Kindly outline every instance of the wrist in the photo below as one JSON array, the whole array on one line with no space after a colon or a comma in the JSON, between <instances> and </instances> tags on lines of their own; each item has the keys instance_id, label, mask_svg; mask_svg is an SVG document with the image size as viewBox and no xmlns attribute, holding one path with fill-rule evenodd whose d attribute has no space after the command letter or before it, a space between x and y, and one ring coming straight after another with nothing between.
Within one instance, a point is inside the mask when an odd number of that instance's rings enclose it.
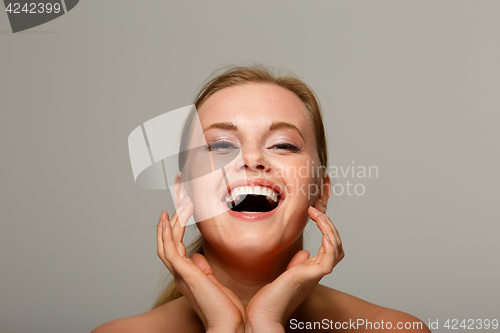
<instances>
[{"instance_id":1,"label":"wrist","mask_svg":"<svg viewBox=\"0 0 500 333\"><path fill-rule=\"evenodd\" d=\"M245 325L245 329L244 333L282 333L286 332L282 324L275 322L263 322L265 321L258 322L252 321L248 321Z\"/></svg>"},{"instance_id":2,"label":"wrist","mask_svg":"<svg viewBox=\"0 0 500 333\"><path fill-rule=\"evenodd\" d=\"M218 327L214 327L208 328L207 333L244 333L245 331L245 327L242 323L241 325L229 326Z\"/></svg>"},{"instance_id":3,"label":"wrist","mask_svg":"<svg viewBox=\"0 0 500 333\"><path fill-rule=\"evenodd\" d=\"M245 333L245 328L243 327L239 328L232 328L234 329L228 328L212 328L206 331L208 333Z\"/></svg>"}]
</instances>

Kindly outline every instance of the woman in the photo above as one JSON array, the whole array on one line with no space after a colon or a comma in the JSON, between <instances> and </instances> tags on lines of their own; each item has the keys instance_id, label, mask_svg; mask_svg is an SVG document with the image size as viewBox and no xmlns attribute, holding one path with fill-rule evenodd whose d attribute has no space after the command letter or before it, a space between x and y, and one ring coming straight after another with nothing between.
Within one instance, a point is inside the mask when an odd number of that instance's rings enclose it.
<instances>
[{"instance_id":1,"label":"woman","mask_svg":"<svg viewBox=\"0 0 500 333\"><path fill-rule=\"evenodd\" d=\"M317 283L344 257L340 236L330 219L325 215L330 194L330 179L324 171L327 165L327 148L320 109L314 94L303 82L291 76L276 77L266 67L233 67L210 81L199 93L195 103L206 143L205 152L213 160L231 154L240 156L224 165L224 177L216 176L199 190L189 185L185 178L197 178L195 168L201 155L190 153L180 159L182 173L176 178L175 195L177 210L172 219L163 211L157 229L158 255L176 280L157 301L153 310L143 314L113 321L99 327L93 332L274 332L347 330L364 331L406 327L406 331L430 331L417 318L401 312L377 306ZM202 235L194 246L193 255L187 256L182 240L188 217L221 206L223 212L196 223ZM303 248L303 231L310 217L324 236L318 252L313 258ZM181 146L191 147L196 139L189 135L189 122ZM314 172L314 165L322 167ZM308 170L305 175L297 170ZM410 329L408 323L414 323Z\"/></svg>"}]
</instances>

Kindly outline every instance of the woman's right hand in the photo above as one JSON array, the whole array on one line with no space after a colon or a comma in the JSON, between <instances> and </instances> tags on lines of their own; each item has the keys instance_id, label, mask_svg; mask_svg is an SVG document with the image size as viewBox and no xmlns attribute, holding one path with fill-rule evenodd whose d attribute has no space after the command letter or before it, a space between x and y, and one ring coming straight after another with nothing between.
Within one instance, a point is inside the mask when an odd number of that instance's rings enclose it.
<instances>
[{"instance_id":1,"label":"woman's right hand","mask_svg":"<svg viewBox=\"0 0 500 333\"><path fill-rule=\"evenodd\" d=\"M182 241L187 221L193 212L193 204L187 197L170 221L167 212L162 212L157 229L157 251L158 255L173 276L177 287L187 299L202 321L207 332L214 333L220 332L225 333L244 332L245 308L236 295L230 290L222 285L215 277L212 269L203 255L195 253L189 259L186 255L186 250Z\"/></svg>"}]
</instances>

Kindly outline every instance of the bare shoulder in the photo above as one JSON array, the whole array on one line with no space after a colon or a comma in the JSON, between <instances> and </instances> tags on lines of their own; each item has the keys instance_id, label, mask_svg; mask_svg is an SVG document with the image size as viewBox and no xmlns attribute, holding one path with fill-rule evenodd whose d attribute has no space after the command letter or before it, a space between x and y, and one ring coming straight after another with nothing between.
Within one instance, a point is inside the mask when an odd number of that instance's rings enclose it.
<instances>
[{"instance_id":1,"label":"bare shoulder","mask_svg":"<svg viewBox=\"0 0 500 333\"><path fill-rule=\"evenodd\" d=\"M410 332L429 333L430 331L426 325L419 319L407 313L379 306L356 297L322 285L318 285L315 291L316 296L316 304L324 310L319 310L325 318L332 317L332 313L335 313L333 322L349 323L349 327L345 324L343 330L363 331L368 332L375 331L379 332L385 329L393 330L395 329ZM323 304L327 306L318 305Z\"/></svg>"},{"instance_id":2,"label":"bare shoulder","mask_svg":"<svg viewBox=\"0 0 500 333\"><path fill-rule=\"evenodd\" d=\"M158 332L167 333L183 332L187 331L196 332L199 325L199 319L183 297L177 299L145 313L133 316L117 319L106 323L94 329L91 333L154 333Z\"/></svg>"},{"instance_id":3,"label":"bare shoulder","mask_svg":"<svg viewBox=\"0 0 500 333\"><path fill-rule=\"evenodd\" d=\"M138 332L138 327L142 325L141 323L142 321L141 319L142 315L133 316L117 319L103 324L94 329L91 333L110 333L121 332L125 333L134 332Z\"/></svg>"},{"instance_id":4,"label":"bare shoulder","mask_svg":"<svg viewBox=\"0 0 500 333\"><path fill-rule=\"evenodd\" d=\"M385 323L386 329L397 329L402 331L409 332L429 333L431 332L425 323L416 317L407 313L391 309L380 307L381 309L373 318L373 322ZM373 329L375 330L375 326Z\"/></svg>"}]
</instances>

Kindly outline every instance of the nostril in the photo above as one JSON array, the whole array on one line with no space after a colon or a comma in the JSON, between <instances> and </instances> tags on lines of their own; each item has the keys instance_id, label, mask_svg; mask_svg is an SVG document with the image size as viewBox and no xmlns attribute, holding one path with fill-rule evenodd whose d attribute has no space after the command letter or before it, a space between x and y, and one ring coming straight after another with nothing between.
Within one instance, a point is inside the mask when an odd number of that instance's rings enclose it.
<instances>
[{"instance_id":1,"label":"nostril","mask_svg":"<svg viewBox=\"0 0 500 333\"><path fill-rule=\"evenodd\" d=\"M249 165L247 164L245 164L245 167L248 167L252 169L266 169L270 167L267 167L257 162L255 163L253 163Z\"/></svg>"}]
</instances>

